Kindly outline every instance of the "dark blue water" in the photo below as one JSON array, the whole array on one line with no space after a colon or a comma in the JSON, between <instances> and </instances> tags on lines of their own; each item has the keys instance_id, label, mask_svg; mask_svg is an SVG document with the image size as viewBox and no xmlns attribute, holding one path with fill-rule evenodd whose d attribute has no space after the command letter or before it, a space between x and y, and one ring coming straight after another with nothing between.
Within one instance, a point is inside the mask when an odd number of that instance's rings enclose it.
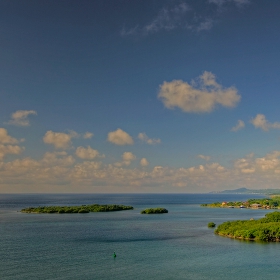
<instances>
[{"instance_id":1,"label":"dark blue water","mask_svg":"<svg viewBox=\"0 0 280 280\"><path fill-rule=\"evenodd\" d=\"M77 195L72 194L30 195L0 195L0 279L166 279L267 279L272 277L277 280L280 272L278 261L280 254L280 243L261 243L240 241L217 236L207 226L208 222L212 221L218 224L228 220L258 218L263 217L268 210L226 209L200 207L200 203L208 203L218 201L242 201L257 196L249 195L189 194L83 194ZM105 213L73 214L26 214L18 212L20 209L31 206L58 205L77 205L94 203L105 204L122 204L135 206L134 210ZM141 215L140 211L148 207L164 207L169 210L169 214L153 215ZM112 258L114 250L118 257Z\"/></svg>"}]
</instances>

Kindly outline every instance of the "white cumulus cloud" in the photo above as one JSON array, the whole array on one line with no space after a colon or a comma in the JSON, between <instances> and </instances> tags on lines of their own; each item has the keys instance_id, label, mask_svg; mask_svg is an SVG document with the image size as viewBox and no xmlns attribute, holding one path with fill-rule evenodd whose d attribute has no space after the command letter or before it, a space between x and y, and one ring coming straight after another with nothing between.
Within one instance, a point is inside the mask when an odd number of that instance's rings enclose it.
<instances>
[{"instance_id":1,"label":"white cumulus cloud","mask_svg":"<svg viewBox=\"0 0 280 280\"><path fill-rule=\"evenodd\" d=\"M245 174L252 174L254 173L258 175L262 175L268 179L270 176L274 177L275 175L280 173L280 151L274 151L272 152L267 154L263 157L257 158L252 154L248 155L247 157L236 160L234 164L234 167L242 173Z\"/></svg>"},{"instance_id":2,"label":"white cumulus cloud","mask_svg":"<svg viewBox=\"0 0 280 280\"><path fill-rule=\"evenodd\" d=\"M209 161L210 160L210 156L200 155L198 155L198 158L205 159L203 160Z\"/></svg>"},{"instance_id":3,"label":"white cumulus cloud","mask_svg":"<svg viewBox=\"0 0 280 280\"><path fill-rule=\"evenodd\" d=\"M140 165L144 167L149 165L149 163L147 159L146 158L142 158L140 161Z\"/></svg>"},{"instance_id":4,"label":"white cumulus cloud","mask_svg":"<svg viewBox=\"0 0 280 280\"><path fill-rule=\"evenodd\" d=\"M150 138L144 133L139 133L138 136L139 139L144 142L151 145L156 144L158 144L162 142L160 141L162 140L158 139L153 138L155 139Z\"/></svg>"},{"instance_id":5,"label":"white cumulus cloud","mask_svg":"<svg viewBox=\"0 0 280 280\"><path fill-rule=\"evenodd\" d=\"M83 135L84 140L85 139L89 139L93 137L93 133L87 132Z\"/></svg>"},{"instance_id":6,"label":"white cumulus cloud","mask_svg":"<svg viewBox=\"0 0 280 280\"><path fill-rule=\"evenodd\" d=\"M232 127L231 131L234 131L235 132L244 128L245 126L245 125L244 121L240 120L238 120L237 124L233 127Z\"/></svg>"},{"instance_id":7,"label":"white cumulus cloud","mask_svg":"<svg viewBox=\"0 0 280 280\"><path fill-rule=\"evenodd\" d=\"M259 128L265 131L268 131L270 129L280 129L280 124L279 122L269 123L266 119L265 115L261 114L257 114L256 117L251 120L251 123L256 127L254 128Z\"/></svg>"},{"instance_id":8,"label":"white cumulus cloud","mask_svg":"<svg viewBox=\"0 0 280 280\"><path fill-rule=\"evenodd\" d=\"M124 152L122 156L122 159L125 161L131 161L135 159L136 159L136 157L133 153L129 152Z\"/></svg>"},{"instance_id":9,"label":"white cumulus cloud","mask_svg":"<svg viewBox=\"0 0 280 280\"><path fill-rule=\"evenodd\" d=\"M60 152L56 152L50 153L52 152L46 152L41 162L43 165L44 166L52 166L56 165L63 166L68 166L72 165L75 161L75 159L70 155L66 155L68 154L64 151Z\"/></svg>"},{"instance_id":10,"label":"white cumulus cloud","mask_svg":"<svg viewBox=\"0 0 280 280\"><path fill-rule=\"evenodd\" d=\"M14 138L9 135L8 136L8 131L4 128L0 128L0 143L5 144L15 144L19 142L18 140Z\"/></svg>"},{"instance_id":11,"label":"white cumulus cloud","mask_svg":"<svg viewBox=\"0 0 280 280\"><path fill-rule=\"evenodd\" d=\"M136 157L133 153L129 152L124 152L122 156L122 161L120 162L116 162L114 165L119 167L124 166L128 166L130 165L132 161L136 159Z\"/></svg>"},{"instance_id":12,"label":"white cumulus cloud","mask_svg":"<svg viewBox=\"0 0 280 280\"><path fill-rule=\"evenodd\" d=\"M22 148L17 145L6 145L0 144L0 160L3 160L6 154L13 154L17 155L21 153L23 150L23 148Z\"/></svg>"},{"instance_id":13,"label":"white cumulus cloud","mask_svg":"<svg viewBox=\"0 0 280 280\"><path fill-rule=\"evenodd\" d=\"M30 124L28 117L30 115L37 115L37 112L33 110L19 110L17 111L11 115L11 120L7 123L9 124L19 126L29 126Z\"/></svg>"},{"instance_id":14,"label":"white cumulus cloud","mask_svg":"<svg viewBox=\"0 0 280 280\"><path fill-rule=\"evenodd\" d=\"M74 138L80 138L89 139L93 137L93 133L87 132L83 134L79 134L75 131L71 130L68 130L68 133L60 132L47 131L43 139L44 143L54 145L57 149L59 148L64 149L69 148L72 142L70 141Z\"/></svg>"},{"instance_id":15,"label":"white cumulus cloud","mask_svg":"<svg viewBox=\"0 0 280 280\"><path fill-rule=\"evenodd\" d=\"M127 133L121 129L117 129L116 131L109 132L108 135L107 140L112 143L118 145L132 145L134 142L131 136Z\"/></svg>"},{"instance_id":16,"label":"white cumulus cloud","mask_svg":"<svg viewBox=\"0 0 280 280\"><path fill-rule=\"evenodd\" d=\"M100 155L98 151L93 149L89 146L86 148L80 146L80 147L77 148L75 153L79 158L84 159L93 159L97 157L105 157L101 155Z\"/></svg>"},{"instance_id":17,"label":"white cumulus cloud","mask_svg":"<svg viewBox=\"0 0 280 280\"><path fill-rule=\"evenodd\" d=\"M190 84L181 80L174 80L171 82L164 82L160 87L158 97L164 104L166 108L172 109L176 107L180 108L182 111L192 113L201 113L210 112L214 110L215 106L220 105L224 107L235 107L239 101L241 97L237 92L237 89L234 87L224 88L216 82L216 76L210 72L205 71L199 78L197 86L194 82Z\"/></svg>"},{"instance_id":18,"label":"white cumulus cloud","mask_svg":"<svg viewBox=\"0 0 280 280\"><path fill-rule=\"evenodd\" d=\"M59 148L64 149L68 148L71 143L71 139L74 137L76 137L76 133L72 131L69 134L60 132L54 132L50 130L49 132L48 130L43 138L44 143L54 145L54 147L58 149Z\"/></svg>"},{"instance_id":19,"label":"white cumulus cloud","mask_svg":"<svg viewBox=\"0 0 280 280\"><path fill-rule=\"evenodd\" d=\"M133 153L129 152L124 152L122 156L123 162L125 165L129 165L132 163L130 162L136 159L136 157Z\"/></svg>"}]
</instances>

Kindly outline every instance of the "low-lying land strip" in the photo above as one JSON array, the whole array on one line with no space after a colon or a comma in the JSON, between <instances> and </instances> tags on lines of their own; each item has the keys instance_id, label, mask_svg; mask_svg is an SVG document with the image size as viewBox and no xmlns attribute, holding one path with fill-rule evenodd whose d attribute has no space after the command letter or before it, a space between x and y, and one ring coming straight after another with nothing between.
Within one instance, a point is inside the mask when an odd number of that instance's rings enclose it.
<instances>
[{"instance_id":1,"label":"low-lying land strip","mask_svg":"<svg viewBox=\"0 0 280 280\"><path fill-rule=\"evenodd\" d=\"M280 196L273 196L270 198L266 198L250 199L246 201L224 202L218 202L207 204L201 204L201 206L208 207L212 207L231 208L246 208L259 209L257 208L266 209L280 209Z\"/></svg>"},{"instance_id":2,"label":"low-lying land strip","mask_svg":"<svg viewBox=\"0 0 280 280\"><path fill-rule=\"evenodd\" d=\"M215 231L215 233L224 236L232 238L236 238L245 240L266 241L280 241L280 212L275 212L266 214L265 217L258 220L245 220L229 221L219 225Z\"/></svg>"},{"instance_id":3,"label":"low-lying land strip","mask_svg":"<svg viewBox=\"0 0 280 280\"><path fill-rule=\"evenodd\" d=\"M98 212L119 211L126 210L130 210L134 208L132 206L118 205L105 205L93 204L91 205L71 206L50 206L36 207L32 207L26 208L21 210L21 212L26 213L56 213L60 214L69 213L81 213Z\"/></svg>"}]
</instances>

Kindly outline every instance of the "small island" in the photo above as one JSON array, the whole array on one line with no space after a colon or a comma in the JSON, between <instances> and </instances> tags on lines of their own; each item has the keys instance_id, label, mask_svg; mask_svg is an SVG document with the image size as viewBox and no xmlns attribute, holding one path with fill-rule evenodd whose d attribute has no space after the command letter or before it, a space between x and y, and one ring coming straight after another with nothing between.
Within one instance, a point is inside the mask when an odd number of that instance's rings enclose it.
<instances>
[{"instance_id":1,"label":"small island","mask_svg":"<svg viewBox=\"0 0 280 280\"><path fill-rule=\"evenodd\" d=\"M200 205L204 207L223 208L241 208L262 209L280 209L280 196L273 196L270 198L266 198L250 199L246 201L241 202L243 201L228 202L224 201L225 202L218 202L207 204L202 204Z\"/></svg>"},{"instance_id":2,"label":"small island","mask_svg":"<svg viewBox=\"0 0 280 280\"><path fill-rule=\"evenodd\" d=\"M94 204L90 205L72 206L51 206L33 207L25 208L21 210L21 212L26 213L40 213L38 214L45 213L50 214L55 213L59 214L76 213L80 213L101 212L117 211L128 210L132 210L133 208L132 206L118 205L105 205Z\"/></svg>"},{"instance_id":3,"label":"small island","mask_svg":"<svg viewBox=\"0 0 280 280\"><path fill-rule=\"evenodd\" d=\"M271 213L266 214L265 217L258 220L245 220L229 221L219 225L215 231L216 234L223 236L245 240L258 241L267 241L280 242L280 212L275 211Z\"/></svg>"},{"instance_id":4,"label":"small island","mask_svg":"<svg viewBox=\"0 0 280 280\"><path fill-rule=\"evenodd\" d=\"M209 228L213 228L217 226L216 225L214 222L209 222L208 225Z\"/></svg>"},{"instance_id":5,"label":"small island","mask_svg":"<svg viewBox=\"0 0 280 280\"><path fill-rule=\"evenodd\" d=\"M168 210L164 208L149 208L147 209L143 210L142 209L141 214L157 214L168 213Z\"/></svg>"}]
</instances>

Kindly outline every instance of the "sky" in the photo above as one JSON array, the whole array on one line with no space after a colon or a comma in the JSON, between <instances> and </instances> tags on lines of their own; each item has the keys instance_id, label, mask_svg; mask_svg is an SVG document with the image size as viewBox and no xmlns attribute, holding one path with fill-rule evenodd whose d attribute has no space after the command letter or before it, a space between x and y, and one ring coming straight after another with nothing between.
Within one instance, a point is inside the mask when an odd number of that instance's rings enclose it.
<instances>
[{"instance_id":1,"label":"sky","mask_svg":"<svg viewBox=\"0 0 280 280\"><path fill-rule=\"evenodd\" d=\"M0 0L0 193L200 193L245 187L251 189L280 188L280 51L280 1L246 0L62 0Z\"/></svg>"}]
</instances>

